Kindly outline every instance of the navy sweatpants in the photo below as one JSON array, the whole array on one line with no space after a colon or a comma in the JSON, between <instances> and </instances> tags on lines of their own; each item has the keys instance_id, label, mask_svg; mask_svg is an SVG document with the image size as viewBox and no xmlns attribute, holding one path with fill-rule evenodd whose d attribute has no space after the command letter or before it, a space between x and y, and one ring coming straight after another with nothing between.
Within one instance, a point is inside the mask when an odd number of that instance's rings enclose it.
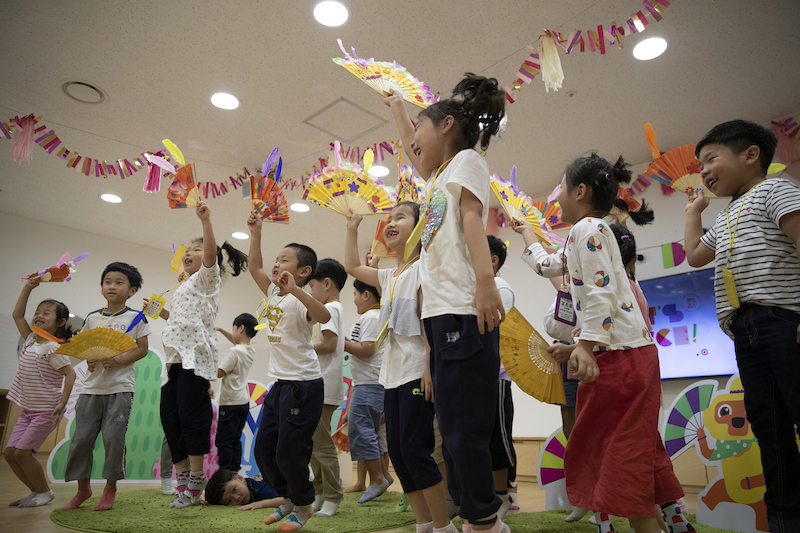
<instances>
[{"instance_id":1,"label":"navy sweatpants","mask_svg":"<svg viewBox=\"0 0 800 533\"><path fill-rule=\"evenodd\" d=\"M218 465L220 469L226 469L238 473L241 465L242 449L241 440L242 432L246 422L249 411L249 404L219 406L219 419L215 443L217 447L219 460Z\"/></svg>"}]
</instances>

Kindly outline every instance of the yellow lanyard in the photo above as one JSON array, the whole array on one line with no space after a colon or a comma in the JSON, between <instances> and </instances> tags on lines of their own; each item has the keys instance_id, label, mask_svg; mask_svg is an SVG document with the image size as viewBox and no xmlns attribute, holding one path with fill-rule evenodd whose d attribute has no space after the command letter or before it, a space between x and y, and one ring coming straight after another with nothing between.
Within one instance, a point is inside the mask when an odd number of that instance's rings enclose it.
<instances>
[{"instance_id":1,"label":"yellow lanyard","mask_svg":"<svg viewBox=\"0 0 800 533\"><path fill-rule=\"evenodd\" d=\"M103 328L113 317L126 310L127 308L125 305L123 308L116 312L106 317L104 313L107 309L107 307L103 308L100 314L101 318L98 322L97 328ZM102 322L102 318L106 318L106 320Z\"/></svg>"},{"instance_id":2,"label":"yellow lanyard","mask_svg":"<svg viewBox=\"0 0 800 533\"><path fill-rule=\"evenodd\" d=\"M426 197L426 205L429 204L431 195L436 181L440 173L452 160L455 156L455 155L451 157L440 166L432 179L430 187L427 192Z\"/></svg>"},{"instance_id":3,"label":"yellow lanyard","mask_svg":"<svg viewBox=\"0 0 800 533\"><path fill-rule=\"evenodd\" d=\"M413 264L419 257L419 255L417 255L404 265L400 272L395 276L394 283L390 282L389 299L389 310L386 321L383 325L374 343L374 349L378 350L381 344L387 335L392 309L393 293L399 278L409 265Z\"/></svg>"},{"instance_id":4,"label":"yellow lanyard","mask_svg":"<svg viewBox=\"0 0 800 533\"><path fill-rule=\"evenodd\" d=\"M732 233L731 231L729 219L729 209L726 209L726 221L728 230L729 238L729 243L728 257L730 258L734 242L735 234L738 228L738 223L740 214L745 203L747 197L755 186L748 190L743 199L736 217L734 228Z\"/></svg>"}]
</instances>

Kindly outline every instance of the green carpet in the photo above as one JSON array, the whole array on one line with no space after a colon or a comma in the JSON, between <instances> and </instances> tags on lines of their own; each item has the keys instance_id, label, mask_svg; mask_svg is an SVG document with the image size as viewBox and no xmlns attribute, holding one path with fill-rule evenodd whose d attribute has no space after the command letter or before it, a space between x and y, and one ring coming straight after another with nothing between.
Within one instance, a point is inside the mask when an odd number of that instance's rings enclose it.
<instances>
[{"instance_id":1,"label":"green carpet","mask_svg":"<svg viewBox=\"0 0 800 533\"><path fill-rule=\"evenodd\" d=\"M118 493L112 510L105 512L95 512L93 508L100 496L92 497L76 510L70 511L54 510L50 515L53 522L66 528L89 532L118 533L223 533L253 531L263 532L276 531L276 525L266 526L263 521L273 510L238 511L235 506L202 505L181 509L168 508L172 496L163 495L159 488ZM412 512L395 513L394 509L401 497L400 493L388 492L376 500L360 506L357 501L361 494L347 494L336 515L328 518L312 518L303 530L309 533L329 533L340 532L369 533L413 524L414 518Z\"/></svg>"}]
</instances>

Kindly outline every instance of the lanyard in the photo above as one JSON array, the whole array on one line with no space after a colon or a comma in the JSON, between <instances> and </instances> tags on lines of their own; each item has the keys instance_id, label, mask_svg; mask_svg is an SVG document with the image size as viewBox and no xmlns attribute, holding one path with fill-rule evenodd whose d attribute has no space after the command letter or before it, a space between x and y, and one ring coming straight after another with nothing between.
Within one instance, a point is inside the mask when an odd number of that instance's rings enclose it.
<instances>
[{"instance_id":1,"label":"lanyard","mask_svg":"<svg viewBox=\"0 0 800 533\"><path fill-rule=\"evenodd\" d=\"M738 223L740 214L745 203L747 197L750 193L755 187L755 186L748 190L743 199L737 214L734 227L733 232L731 232L729 217L729 209L726 209L726 221L728 230L729 238L729 244L728 256L730 259L733 246L736 232L738 228Z\"/></svg>"},{"instance_id":2,"label":"lanyard","mask_svg":"<svg viewBox=\"0 0 800 533\"><path fill-rule=\"evenodd\" d=\"M454 155L442 164L437 170L431 182L430 187L427 192L426 197L426 206L429 204L431 195L436 181L441 171L451 162L455 155Z\"/></svg>"}]
</instances>

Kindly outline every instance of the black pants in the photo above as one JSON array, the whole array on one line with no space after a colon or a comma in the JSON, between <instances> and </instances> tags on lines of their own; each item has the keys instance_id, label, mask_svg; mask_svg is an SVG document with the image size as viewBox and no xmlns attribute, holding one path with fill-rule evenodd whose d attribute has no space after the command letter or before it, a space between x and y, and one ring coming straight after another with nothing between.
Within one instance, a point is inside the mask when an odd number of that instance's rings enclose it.
<instances>
[{"instance_id":1,"label":"black pants","mask_svg":"<svg viewBox=\"0 0 800 533\"><path fill-rule=\"evenodd\" d=\"M243 404L241 405L227 405L219 407L219 419L215 443L218 450L219 461L218 465L220 469L225 469L230 470L236 473L240 468L242 452L241 437L244 426L246 422L249 409L249 404Z\"/></svg>"},{"instance_id":2,"label":"black pants","mask_svg":"<svg viewBox=\"0 0 800 533\"><path fill-rule=\"evenodd\" d=\"M181 462L190 455L203 455L210 452L210 434L213 415L210 398L208 394L209 381L196 375L193 370L183 369L181 364L172 364L169 368L168 381L161 389L161 399L160 410L162 426L170 448L173 464Z\"/></svg>"},{"instance_id":3,"label":"black pants","mask_svg":"<svg viewBox=\"0 0 800 533\"><path fill-rule=\"evenodd\" d=\"M514 411L511 387L511 381L505 380L498 380L498 397L495 423L490 442L490 449L492 460L492 471L510 469L516 465L516 456L513 443L512 432ZM496 487L498 491L505 490L505 487Z\"/></svg>"}]
</instances>

